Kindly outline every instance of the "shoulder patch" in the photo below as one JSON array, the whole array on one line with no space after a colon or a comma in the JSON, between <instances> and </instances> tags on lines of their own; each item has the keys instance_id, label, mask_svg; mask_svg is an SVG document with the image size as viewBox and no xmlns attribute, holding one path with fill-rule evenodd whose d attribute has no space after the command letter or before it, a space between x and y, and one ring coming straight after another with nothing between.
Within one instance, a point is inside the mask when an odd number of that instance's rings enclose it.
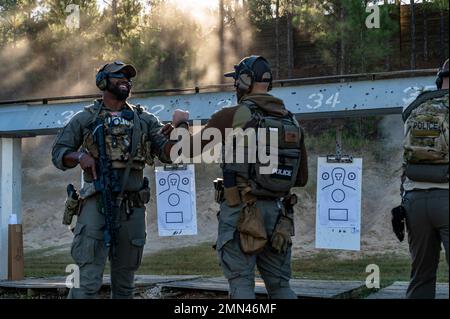
<instances>
[{"instance_id":1,"label":"shoulder patch","mask_svg":"<svg viewBox=\"0 0 450 319\"><path fill-rule=\"evenodd\" d=\"M247 122L251 119L252 115L252 114L249 108L245 105L240 105L236 110L233 117L233 121L232 124L233 128L242 127L244 127Z\"/></svg>"}]
</instances>

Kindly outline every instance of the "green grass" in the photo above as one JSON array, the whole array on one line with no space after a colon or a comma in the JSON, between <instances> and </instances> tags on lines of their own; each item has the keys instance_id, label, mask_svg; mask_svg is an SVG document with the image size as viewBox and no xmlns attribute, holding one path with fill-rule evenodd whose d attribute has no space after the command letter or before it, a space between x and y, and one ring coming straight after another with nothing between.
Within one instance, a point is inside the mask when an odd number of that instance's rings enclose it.
<instances>
[{"instance_id":1,"label":"green grass","mask_svg":"<svg viewBox=\"0 0 450 319\"><path fill-rule=\"evenodd\" d=\"M42 249L34 250L29 252L25 251L25 277L37 277L58 276L62 276L67 275L65 272L66 265L74 263L68 251L67 252L48 255L54 248L46 248Z\"/></svg>"},{"instance_id":2,"label":"green grass","mask_svg":"<svg viewBox=\"0 0 450 319\"><path fill-rule=\"evenodd\" d=\"M176 249L172 249L160 252L150 255L144 257L143 262L137 274L144 274L173 275L191 275L217 276L221 275L221 271L217 261L216 252L212 247L213 243L203 243L201 245Z\"/></svg>"},{"instance_id":3,"label":"green grass","mask_svg":"<svg viewBox=\"0 0 450 319\"><path fill-rule=\"evenodd\" d=\"M292 267L294 277L300 277L306 279L341 280L365 280L369 273L365 272L367 266L371 264L378 265L380 272L381 285L386 285L396 281L409 281L410 267L410 258L401 258L391 254L378 255L374 256L356 259L352 259L338 260L329 253L321 253L312 258L304 259L297 259L293 260ZM448 282L448 268L445 261L444 255L442 255L441 261L437 276L439 282Z\"/></svg>"},{"instance_id":4,"label":"green grass","mask_svg":"<svg viewBox=\"0 0 450 319\"><path fill-rule=\"evenodd\" d=\"M368 275L365 271L367 265L372 264L378 265L380 272L381 285L385 286L395 281L408 281L410 270L410 259L391 254L387 254L361 258L340 260L335 258L331 252L322 252L311 258L297 258L292 261L293 278L332 280L355 280L364 281ZM174 275L188 275L221 276L222 272L218 264L215 251L211 247L212 243L205 243L198 246L172 249L145 256L137 274ZM42 256L43 251L34 251L25 255L25 275L28 277L65 276L65 266L73 262L68 252L58 254L50 256ZM448 282L448 269L444 257L442 256L438 274L438 282ZM109 273L109 266L104 273Z\"/></svg>"}]
</instances>

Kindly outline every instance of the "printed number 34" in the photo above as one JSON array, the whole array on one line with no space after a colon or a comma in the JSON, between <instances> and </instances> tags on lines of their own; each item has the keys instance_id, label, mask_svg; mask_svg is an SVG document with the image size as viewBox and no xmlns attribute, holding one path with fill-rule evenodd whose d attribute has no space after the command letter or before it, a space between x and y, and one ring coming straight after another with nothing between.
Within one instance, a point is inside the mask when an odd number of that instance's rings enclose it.
<instances>
[{"instance_id":1,"label":"printed number 34","mask_svg":"<svg viewBox=\"0 0 450 319\"><path fill-rule=\"evenodd\" d=\"M315 105L312 105L308 104L305 106L311 109L316 109L320 108L323 104L324 95L321 93L312 93L308 98L314 102L315 102ZM337 92L329 97L325 102L326 105L331 105L332 109L333 108L338 104L340 103L339 98L339 92Z\"/></svg>"}]
</instances>

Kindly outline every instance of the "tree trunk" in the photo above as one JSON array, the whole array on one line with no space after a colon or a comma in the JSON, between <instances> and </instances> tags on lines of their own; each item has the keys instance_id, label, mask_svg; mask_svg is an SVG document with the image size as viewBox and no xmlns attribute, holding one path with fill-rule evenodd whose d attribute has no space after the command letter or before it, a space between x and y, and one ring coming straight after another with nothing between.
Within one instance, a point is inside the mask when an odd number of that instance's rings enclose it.
<instances>
[{"instance_id":1,"label":"tree trunk","mask_svg":"<svg viewBox=\"0 0 450 319\"><path fill-rule=\"evenodd\" d=\"M423 26L423 58L424 62L428 62L428 31L427 24L428 26L427 19L427 6L426 2L423 2L422 5Z\"/></svg>"},{"instance_id":2,"label":"tree trunk","mask_svg":"<svg viewBox=\"0 0 450 319\"><path fill-rule=\"evenodd\" d=\"M402 56L403 58L402 51L402 36L401 17L401 0L396 0L396 4L398 8L398 15L399 41L399 45L398 58L399 66L402 67Z\"/></svg>"},{"instance_id":3,"label":"tree trunk","mask_svg":"<svg viewBox=\"0 0 450 319\"><path fill-rule=\"evenodd\" d=\"M288 74L288 78L292 78L293 64L293 40L292 19L293 18L292 11L292 0L289 0L287 4L287 54Z\"/></svg>"},{"instance_id":4,"label":"tree trunk","mask_svg":"<svg viewBox=\"0 0 450 319\"><path fill-rule=\"evenodd\" d=\"M13 47L15 50L16 46L17 36L16 31L15 20L15 16L14 14L14 18L13 22L14 20L13 33Z\"/></svg>"},{"instance_id":5,"label":"tree trunk","mask_svg":"<svg viewBox=\"0 0 450 319\"><path fill-rule=\"evenodd\" d=\"M361 27L360 30L360 45L364 46L365 44L365 30L368 30L364 27ZM361 55L361 68L360 72L363 73L367 72L366 71L366 61L365 57ZM364 24L364 18L361 19L361 14L360 17L360 25L363 26ZM368 1L364 0L364 8L368 7L367 6L367 2ZM352 69L349 70L350 74L351 73L355 71Z\"/></svg>"},{"instance_id":6,"label":"tree trunk","mask_svg":"<svg viewBox=\"0 0 450 319\"><path fill-rule=\"evenodd\" d=\"M341 75L345 74L345 48L344 31L342 28L340 31L340 46L339 65L339 74ZM344 6L341 2L340 13L340 18L341 26L343 25L345 17L344 10Z\"/></svg>"},{"instance_id":7,"label":"tree trunk","mask_svg":"<svg viewBox=\"0 0 450 319\"><path fill-rule=\"evenodd\" d=\"M275 75L275 79L279 79L280 77L280 50L279 45L280 47L279 38L279 0L276 0L275 13Z\"/></svg>"},{"instance_id":8,"label":"tree trunk","mask_svg":"<svg viewBox=\"0 0 450 319\"><path fill-rule=\"evenodd\" d=\"M445 21L444 10L441 6L440 11L440 27L439 31L440 37L439 36L440 42L440 63L443 63L446 57L445 42Z\"/></svg>"},{"instance_id":9,"label":"tree trunk","mask_svg":"<svg viewBox=\"0 0 450 319\"><path fill-rule=\"evenodd\" d=\"M114 38L114 40L112 44L115 50L117 50L119 49L119 45L118 40L120 40L120 36L119 31L117 17L117 0L112 0L111 3L112 23L111 31Z\"/></svg>"},{"instance_id":10,"label":"tree trunk","mask_svg":"<svg viewBox=\"0 0 450 319\"><path fill-rule=\"evenodd\" d=\"M387 55L386 53L385 62L385 69L386 71L390 71L391 69L391 53L390 51ZM389 13L390 13L389 7L389 3L388 0L384 0L384 4L386 7ZM389 46L391 46L391 38L389 38Z\"/></svg>"},{"instance_id":11,"label":"tree trunk","mask_svg":"<svg viewBox=\"0 0 450 319\"><path fill-rule=\"evenodd\" d=\"M241 21L242 13L239 7L239 0L235 0L234 3L235 3L234 8L235 25L234 26L234 47L235 55L239 58L241 57L242 53L242 38Z\"/></svg>"},{"instance_id":12,"label":"tree trunk","mask_svg":"<svg viewBox=\"0 0 450 319\"><path fill-rule=\"evenodd\" d=\"M416 69L416 38L415 17L415 9L414 0L410 0L410 12L411 20L410 18L411 34L411 61L410 65L411 69Z\"/></svg>"},{"instance_id":13,"label":"tree trunk","mask_svg":"<svg viewBox=\"0 0 450 319\"><path fill-rule=\"evenodd\" d=\"M224 44L224 0L220 0L219 3L219 31L218 29L219 35L219 69L220 71L218 77L219 83L224 83L224 80L223 75L225 71L224 70L225 59Z\"/></svg>"}]
</instances>

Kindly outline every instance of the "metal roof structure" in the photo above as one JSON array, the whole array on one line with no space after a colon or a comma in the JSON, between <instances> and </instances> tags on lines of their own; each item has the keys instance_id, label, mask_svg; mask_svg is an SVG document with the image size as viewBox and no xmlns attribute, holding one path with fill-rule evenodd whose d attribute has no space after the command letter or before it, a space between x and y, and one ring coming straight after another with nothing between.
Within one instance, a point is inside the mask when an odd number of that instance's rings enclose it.
<instances>
[{"instance_id":1,"label":"metal roof structure","mask_svg":"<svg viewBox=\"0 0 450 319\"><path fill-rule=\"evenodd\" d=\"M307 119L329 117L364 116L378 114L400 113L403 105L414 98L421 89L425 88L434 89L434 78L435 70L416 70L414 71L405 71L310 78L284 80L276 81L271 94L284 100L287 108L301 119ZM14 101L0 101L0 137L22 137L54 134L69 121L72 116L101 95L86 95L82 96L59 97ZM173 111L178 108L185 109L190 112L190 119L205 121L216 111L220 108L230 106L236 103L234 92L230 89L230 85L218 85L200 88L163 90L154 90L135 92L129 102L135 104L140 104L163 121L170 121Z\"/></svg>"}]
</instances>

